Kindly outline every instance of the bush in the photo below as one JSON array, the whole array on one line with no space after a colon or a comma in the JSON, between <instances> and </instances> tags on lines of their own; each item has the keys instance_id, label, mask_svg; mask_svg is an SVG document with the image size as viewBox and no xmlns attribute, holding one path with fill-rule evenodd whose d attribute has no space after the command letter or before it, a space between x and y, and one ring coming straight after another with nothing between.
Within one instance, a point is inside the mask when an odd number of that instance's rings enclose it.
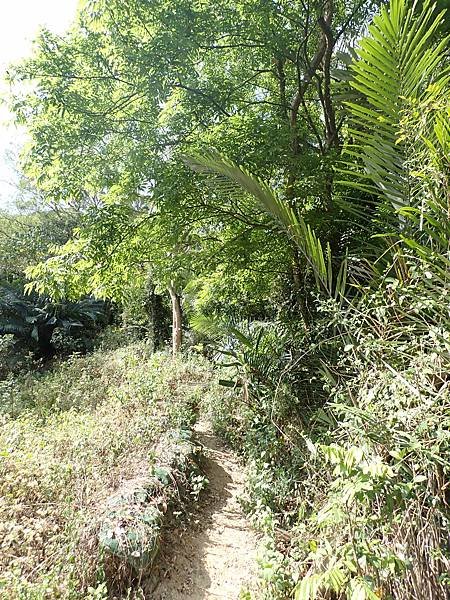
<instances>
[{"instance_id":1,"label":"bush","mask_svg":"<svg viewBox=\"0 0 450 600\"><path fill-rule=\"evenodd\" d=\"M336 390L333 403L327 408L330 417L340 424L309 443L310 453L305 489L308 493L304 514L293 529L293 544L297 555L291 575L300 581L296 588L296 598L303 600L333 592L350 597L359 589L362 598L447 598L446 578L450 565L446 534L449 525L448 496L445 483L450 472L449 454L450 446L450 395L447 387L436 389L433 383L437 373L435 359L429 356L418 356L406 371L401 372L385 369L364 370L353 384L351 393ZM317 589L318 595L313 597L311 589Z\"/></svg>"}]
</instances>

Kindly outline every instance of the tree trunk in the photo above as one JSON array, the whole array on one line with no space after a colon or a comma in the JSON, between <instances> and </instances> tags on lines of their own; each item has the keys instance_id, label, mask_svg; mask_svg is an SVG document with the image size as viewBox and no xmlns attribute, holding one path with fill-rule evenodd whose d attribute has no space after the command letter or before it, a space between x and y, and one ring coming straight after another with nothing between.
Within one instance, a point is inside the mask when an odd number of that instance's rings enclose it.
<instances>
[{"instance_id":1,"label":"tree trunk","mask_svg":"<svg viewBox=\"0 0 450 600\"><path fill-rule=\"evenodd\" d=\"M52 343L52 337L55 329L55 325L41 324L37 326L37 343L38 347L37 351L36 356L45 360L52 358L55 354L55 349Z\"/></svg>"},{"instance_id":2,"label":"tree trunk","mask_svg":"<svg viewBox=\"0 0 450 600\"><path fill-rule=\"evenodd\" d=\"M179 351L181 347L182 339L182 312L181 307L180 296L177 294L175 286L172 283L168 288L171 299L172 305L172 353L174 357Z\"/></svg>"},{"instance_id":3,"label":"tree trunk","mask_svg":"<svg viewBox=\"0 0 450 600\"><path fill-rule=\"evenodd\" d=\"M148 317L148 329L150 333L152 341L153 351L160 350L171 336L171 310L166 302L166 298L156 292L156 287L149 279L148 284L148 293L145 306Z\"/></svg>"}]
</instances>

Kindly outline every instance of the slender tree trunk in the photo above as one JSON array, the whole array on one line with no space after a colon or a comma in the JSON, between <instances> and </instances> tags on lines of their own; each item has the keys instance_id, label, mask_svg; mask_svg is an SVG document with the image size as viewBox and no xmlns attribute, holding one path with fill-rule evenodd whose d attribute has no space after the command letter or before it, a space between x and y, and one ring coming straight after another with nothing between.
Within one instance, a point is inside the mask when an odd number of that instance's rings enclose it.
<instances>
[{"instance_id":1,"label":"slender tree trunk","mask_svg":"<svg viewBox=\"0 0 450 600\"><path fill-rule=\"evenodd\" d=\"M182 339L182 313L181 306L180 297L177 293L175 286L172 283L168 288L171 299L172 305L172 353L174 357L179 351L181 347Z\"/></svg>"}]
</instances>

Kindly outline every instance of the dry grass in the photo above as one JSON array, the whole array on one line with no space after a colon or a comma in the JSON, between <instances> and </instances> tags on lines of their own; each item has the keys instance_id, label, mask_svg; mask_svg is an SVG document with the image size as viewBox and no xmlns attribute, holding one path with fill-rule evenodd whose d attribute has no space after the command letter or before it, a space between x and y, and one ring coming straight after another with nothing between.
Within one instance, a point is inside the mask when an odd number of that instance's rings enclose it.
<instances>
[{"instance_id":1,"label":"dry grass","mask_svg":"<svg viewBox=\"0 0 450 600\"><path fill-rule=\"evenodd\" d=\"M199 359L173 362L164 354L149 356L144 345L136 344L127 347L71 360L43 375L28 375L14 382L6 382L1 389L5 411L0 434L0 598L10 599L103 598L106 590L96 542L99 518L107 498L126 480L148 476L157 443L168 429L186 426L193 421L202 387L194 384L210 381L211 376L208 365Z\"/></svg>"}]
</instances>

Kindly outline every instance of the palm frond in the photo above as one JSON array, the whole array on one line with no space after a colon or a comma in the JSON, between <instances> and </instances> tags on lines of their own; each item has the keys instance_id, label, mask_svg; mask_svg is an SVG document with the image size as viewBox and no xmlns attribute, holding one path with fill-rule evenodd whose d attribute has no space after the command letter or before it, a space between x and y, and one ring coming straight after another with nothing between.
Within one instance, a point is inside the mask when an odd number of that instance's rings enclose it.
<instances>
[{"instance_id":1,"label":"palm frond","mask_svg":"<svg viewBox=\"0 0 450 600\"><path fill-rule=\"evenodd\" d=\"M448 51L448 37L435 44L434 37L444 18L445 11L435 14L435 5L425 1L420 11L407 0L392 0L388 6L384 6L369 28L369 35L361 41L357 52L358 60L353 62L350 68L353 76L350 85L361 94L364 101L360 103L347 102L351 115L350 133L356 143L346 150L351 163L344 161L341 171L344 178L341 182L363 190L375 192L377 196L395 209L413 204L414 194L407 144L400 134L405 113L415 101L429 93L431 84L444 88L449 77L439 67ZM348 164L353 165L356 158L363 166L356 183L354 177L348 178Z\"/></svg>"},{"instance_id":2,"label":"palm frond","mask_svg":"<svg viewBox=\"0 0 450 600\"><path fill-rule=\"evenodd\" d=\"M332 296L334 291L333 262L329 243L323 244L309 224L300 216L296 214L292 207L272 190L269 185L245 169L213 150L202 154L197 154L184 157L184 161L189 167L198 172L218 175L225 178L233 188L243 191L253 197L259 205L285 232L295 244L312 270L319 290ZM342 276L340 280L341 284L345 281Z\"/></svg>"}]
</instances>

